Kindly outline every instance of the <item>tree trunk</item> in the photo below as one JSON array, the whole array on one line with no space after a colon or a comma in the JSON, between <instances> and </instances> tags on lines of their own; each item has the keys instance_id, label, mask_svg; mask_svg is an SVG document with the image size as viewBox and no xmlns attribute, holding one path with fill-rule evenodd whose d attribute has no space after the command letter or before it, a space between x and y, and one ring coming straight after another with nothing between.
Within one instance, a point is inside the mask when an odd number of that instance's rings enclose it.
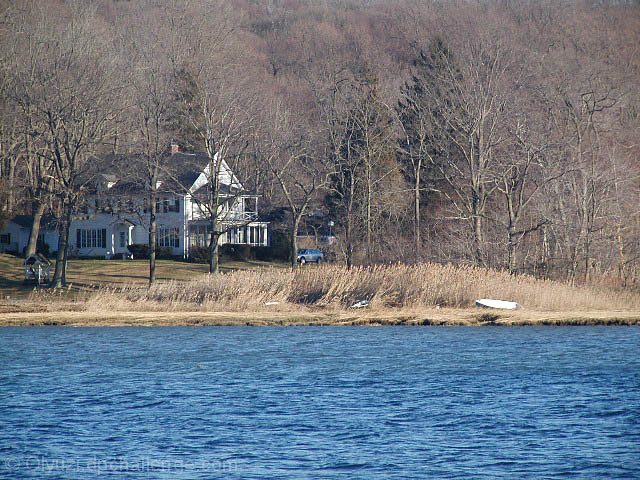
<instances>
[{"instance_id":1,"label":"tree trunk","mask_svg":"<svg viewBox=\"0 0 640 480\"><path fill-rule=\"evenodd\" d=\"M65 205L62 223L62 227L60 232L54 277L51 283L51 288L61 288L66 282L66 266L68 258L69 234L71 215L71 208L68 204Z\"/></svg>"},{"instance_id":2,"label":"tree trunk","mask_svg":"<svg viewBox=\"0 0 640 480\"><path fill-rule=\"evenodd\" d=\"M156 212L157 208L155 191L153 190L154 186L152 186L152 191L150 197L150 214L149 237L149 245L150 249L149 256L149 287L155 282L156 276L156 263L157 241L157 229Z\"/></svg>"},{"instance_id":3,"label":"tree trunk","mask_svg":"<svg viewBox=\"0 0 640 480\"><path fill-rule=\"evenodd\" d=\"M508 235L508 266L510 274L515 274L517 266L516 259L516 244L514 240L515 234L511 231L512 229L510 227Z\"/></svg>"},{"instance_id":4,"label":"tree trunk","mask_svg":"<svg viewBox=\"0 0 640 480\"><path fill-rule=\"evenodd\" d=\"M212 230L210 238L209 249L209 274L219 274L219 246L218 242L219 240L220 234L217 230L217 226L215 220L212 223Z\"/></svg>"},{"instance_id":5,"label":"tree trunk","mask_svg":"<svg viewBox=\"0 0 640 480\"><path fill-rule=\"evenodd\" d=\"M420 161L415 171L414 199L414 246L415 250L418 260L420 260L421 245L420 230L420 170L421 166Z\"/></svg>"},{"instance_id":6,"label":"tree trunk","mask_svg":"<svg viewBox=\"0 0 640 480\"><path fill-rule=\"evenodd\" d=\"M293 222L291 231L290 246L291 265L292 269L295 269L297 262L297 235L301 218L301 215L296 215L294 214L293 218Z\"/></svg>"},{"instance_id":7,"label":"tree trunk","mask_svg":"<svg viewBox=\"0 0 640 480\"><path fill-rule=\"evenodd\" d=\"M41 219L43 215L45 207L44 203L38 200L37 206L34 212L33 219L29 241L25 253L25 257L29 256L36 253L37 249L37 242L39 234L40 228Z\"/></svg>"},{"instance_id":8,"label":"tree trunk","mask_svg":"<svg viewBox=\"0 0 640 480\"><path fill-rule=\"evenodd\" d=\"M347 270L350 270L353 264L353 234L352 230L354 194L355 194L355 175L351 175L350 181L349 194L347 205L346 218L345 230L346 252L346 262Z\"/></svg>"},{"instance_id":9,"label":"tree trunk","mask_svg":"<svg viewBox=\"0 0 640 480\"><path fill-rule=\"evenodd\" d=\"M16 160L14 157L9 157L8 180L6 211L10 213L13 212L15 205L15 182Z\"/></svg>"},{"instance_id":10,"label":"tree trunk","mask_svg":"<svg viewBox=\"0 0 640 480\"><path fill-rule=\"evenodd\" d=\"M625 259L624 246L624 242L623 238L620 224L618 222L617 229L617 242L619 258L618 267L618 272L621 283L623 287L626 287Z\"/></svg>"},{"instance_id":11,"label":"tree trunk","mask_svg":"<svg viewBox=\"0 0 640 480\"><path fill-rule=\"evenodd\" d=\"M476 262L478 266L485 266L483 243L482 227L482 223L480 215L478 210L474 207L472 214L473 218L474 246L474 251Z\"/></svg>"},{"instance_id":12,"label":"tree trunk","mask_svg":"<svg viewBox=\"0 0 640 480\"><path fill-rule=\"evenodd\" d=\"M346 253L346 262L347 270L351 269L353 262L353 249L352 232L351 217L349 214L345 226Z\"/></svg>"},{"instance_id":13,"label":"tree trunk","mask_svg":"<svg viewBox=\"0 0 640 480\"><path fill-rule=\"evenodd\" d=\"M372 190L371 167L371 160L370 155L367 159L366 167L367 175L366 173L367 187L366 210L366 250L367 264L372 264L371 243L371 204Z\"/></svg>"}]
</instances>

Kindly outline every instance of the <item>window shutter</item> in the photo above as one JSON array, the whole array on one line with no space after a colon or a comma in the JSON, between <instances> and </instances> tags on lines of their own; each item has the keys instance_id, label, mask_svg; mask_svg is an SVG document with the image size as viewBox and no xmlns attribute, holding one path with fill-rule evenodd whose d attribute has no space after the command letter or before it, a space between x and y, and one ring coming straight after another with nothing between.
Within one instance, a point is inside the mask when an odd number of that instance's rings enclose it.
<instances>
[{"instance_id":1,"label":"window shutter","mask_svg":"<svg viewBox=\"0 0 640 480\"><path fill-rule=\"evenodd\" d=\"M76 231L76 239L77 243L76 244L77 248L81 248L81 230L79 229L77 230Z\"/></svg>"},{"instance_id":2,"label":"window shutter","mask_svg":"<svg viewBox=\"0 0 640 480\"><path fill-rule=\"evenodd\" d=\"M106 229L101 229L101 248L106 248Z\"/></svg>"},{"instance_id":3,"label":"window shutter","mask_svg":"<svg viewBox=\"0 0 640 480\"><path fill-rule=\"evenodd\" d=\"M180 212L180 201L177 197L174 202L176 212Z\"/></svg>"}]
</instances>

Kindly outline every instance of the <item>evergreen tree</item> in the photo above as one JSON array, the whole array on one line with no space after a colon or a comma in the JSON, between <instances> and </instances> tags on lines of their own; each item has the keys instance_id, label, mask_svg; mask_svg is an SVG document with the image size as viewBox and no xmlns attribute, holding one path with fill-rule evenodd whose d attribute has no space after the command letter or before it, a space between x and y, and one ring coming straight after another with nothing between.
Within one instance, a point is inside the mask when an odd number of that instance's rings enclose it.
<instances>
[{"instance_id":1,"label":"evergreen tree","mask_svg":"<svg viewBox=\"0 0 640 480\"><path fill-rule=\"evenodd\" d=\"M411 186L413 193L413 227L414 245L416 252L421 252L421 207L431 201L438 190L441 174L447 164L446 159L454 150L445 132L447 128L439 105L446 104L450 106L449 96L442 78L452 73L448 71L455 63L452 52L441 37L437 37L431 42L428 52L422 51L414 63L414 72L411 79L403 85L396 110L402 129L402 134L398 141L397 157L400 168L406 180ZM434 102L436 96L441 98Z\"/></svg>"}]
</instances>

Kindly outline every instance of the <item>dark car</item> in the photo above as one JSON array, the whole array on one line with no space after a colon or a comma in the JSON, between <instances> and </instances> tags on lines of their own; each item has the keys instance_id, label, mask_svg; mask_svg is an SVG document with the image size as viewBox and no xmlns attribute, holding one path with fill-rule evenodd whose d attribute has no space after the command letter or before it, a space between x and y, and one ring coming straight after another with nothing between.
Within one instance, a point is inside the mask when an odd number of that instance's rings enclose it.
<instances>
[{"instance_id":1,"label":"dark car","mask_svg":"<svg viewBox=\"0 0 640 480\"><path fill-rule=\"evenodd\" d=\"M306 248L298 249L297 258L297 262L301 264L306 264L304 263L310 262L321 263L324 259L324 255L321 251L317 249Z\"/></svg>"}]
</instances>

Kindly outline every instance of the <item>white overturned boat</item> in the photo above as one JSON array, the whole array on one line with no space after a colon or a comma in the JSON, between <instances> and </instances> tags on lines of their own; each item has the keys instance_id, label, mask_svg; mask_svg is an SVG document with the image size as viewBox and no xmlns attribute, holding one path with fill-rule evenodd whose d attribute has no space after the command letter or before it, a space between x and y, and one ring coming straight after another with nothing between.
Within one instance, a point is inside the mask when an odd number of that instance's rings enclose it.
<instances>
[{"instance_id":1,"label":"white overturned boat","mask_svg":"<svg viewBox=\"0 0 640 480\"><path fill-rule=\"evenodd\" d=\"M523 307L519 303L515 302L499 300L489 299L480 299L475 301L477 307L497 309L501 309L514 310Z\"/></svg>"}]
</instances>

